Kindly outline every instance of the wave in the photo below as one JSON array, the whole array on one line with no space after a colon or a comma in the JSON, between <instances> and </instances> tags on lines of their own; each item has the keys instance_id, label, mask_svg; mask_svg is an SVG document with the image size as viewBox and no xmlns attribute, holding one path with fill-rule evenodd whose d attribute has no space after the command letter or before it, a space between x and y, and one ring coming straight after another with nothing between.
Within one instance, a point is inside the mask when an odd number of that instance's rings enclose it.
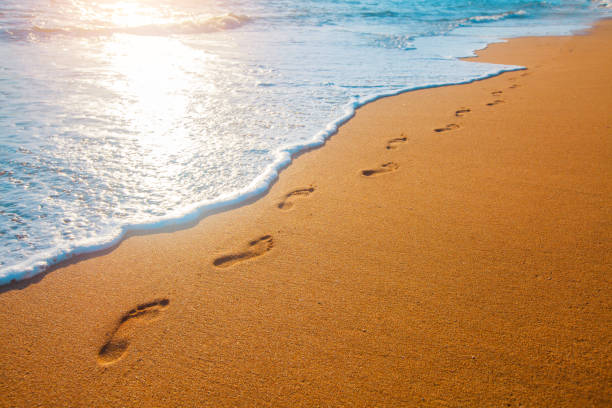
<instances>
[{"instance_id":1,"label":"wave","mask_svg":"<svg viewBox=\"0 0 612 408\"><path fill-rule=\"evenodd\" d=\"M524 18L528 17L528 13L522 9L517 11L511 11L498 14L490 15L482 15L470 17L460 20L460 25L465 25L471 23L485 23L497 21L514 18Z\"/></svg>"},{"instance_id":2,"label":"wave","mask_svg":"<svg viewBox=\"0 0 612 408\"><path fill-rule=\"evenodd\" d=\"M97 26L87 27L80 26L64 27L48 27L33 25L31 31L38 34L49 35L65 35L90 36L120 34L127 34L157 36L188 34L196 34L216 32L234 29L241 27L251 21L251 17L229 13L224 15L206 18L194 18L184 19L178 22L163 24L151 24L136 26L115 26L101 27Z\"/></svg>"},{"instance_id":3,"label":"wave","mask_svg":"<svg viewBox=\"0 0 612 408\"><path fill-rule=\"evenodd\" d=\"M612 1L608 0L590 0L593 1L591 2L596 4L596 7L612 9Z\"/></svg>"}]
</instances>

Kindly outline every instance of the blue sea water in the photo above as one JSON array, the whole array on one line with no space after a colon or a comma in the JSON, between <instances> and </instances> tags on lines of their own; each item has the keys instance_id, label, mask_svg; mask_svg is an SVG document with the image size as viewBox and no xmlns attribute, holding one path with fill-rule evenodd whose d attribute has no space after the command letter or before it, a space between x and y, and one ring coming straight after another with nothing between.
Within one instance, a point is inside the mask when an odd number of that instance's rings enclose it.
<instances>
[{"instance_id":1,"label":"blue sea water","mask_svg":"<svg viewBox=\"0 0 612 408\"><path fill-rule=\"evenodd\" d=\"M221 1L174 0L0 0L0 284L38 274L48 266L77 254L110 246L131 229L151 229L195 219L206 213L263 193L296 151L321 144L361 105L380 97L418 88L471 81L521 67L467 62L457 59L504 38L526 35L564 35L588 27L599 17L610 15L609 1L443 0L370 1L362 0L239 0Z\"/></svg>"}]
</instances>

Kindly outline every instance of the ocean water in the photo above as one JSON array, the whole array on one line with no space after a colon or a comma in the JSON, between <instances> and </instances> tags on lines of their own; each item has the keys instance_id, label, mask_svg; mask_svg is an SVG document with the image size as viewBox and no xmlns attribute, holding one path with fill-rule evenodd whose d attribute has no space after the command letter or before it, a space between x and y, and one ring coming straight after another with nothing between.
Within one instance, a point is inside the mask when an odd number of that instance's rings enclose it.
<instances>
[{"instance_id":1,"label":"ocean water","mask_svg":"<svg viewBox=\"0 0 612 408\"><path fill-rule=\"evenodd\" d=\"M598 18L612 14L609 1L440 0L372 1L360 0L232 0L228 1L172 0L0 0L0 284L38 274L48 266L77 254L114 245L128 230L145 230L185 222L264 192L297 150L321 145L361 105L380 97L418 88L471 81L521 67L465 62L458 59L501 39L523 35L564 35L588 27Z\"/></svg>"}]
</instances>

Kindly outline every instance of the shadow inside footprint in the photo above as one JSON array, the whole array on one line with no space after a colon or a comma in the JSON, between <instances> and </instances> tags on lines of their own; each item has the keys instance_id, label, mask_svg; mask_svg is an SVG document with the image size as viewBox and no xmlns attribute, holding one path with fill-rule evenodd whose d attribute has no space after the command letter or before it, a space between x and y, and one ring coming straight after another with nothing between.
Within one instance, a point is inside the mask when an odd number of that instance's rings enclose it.
<instances>
[{"instance_id":1,"label":"shadow inside footprint","mask_svg":"<svg viewBox=\"0 0 612 408\"><path fill-rule=\"evenodd\" d=\"M389 140L386 146L386 149L391 150L391 149L395 149L399 146L396 145L403 143L407 141L407 137L404 137L402 134L402 137L396 138Z\"/></svg>"},{"instance_id":2,"label":"shadow inside footprint","mask_svg":"<svg viewBox=\"0 0 612 408\"><path fill-rule=\"evenodd\" d=\"M514 84L510 86L509 89L513 89L519 87L519 86L518 84Z\"/></svg>"},{"instance_id":3,"label":"shadow inside footprint","mask_svg":"<svg viewBox=\"0 0 612 408\"><path fill-rule=\"evenodd\" d=\"M491 92L491 95L496 96L498 96L502 94L504 92L500 90L497 91Z\"/></svg>"},{"instance_id":4,"label":"shadow inside footprint","mask_svg":"<svg viewBox=\"0 0 612 408\"><path fill-rule=\"evenodd\" d=\"M304 197L310 195L315 190L314 187L310 187L304 188L297 189L285 195L282 201L277 204L278 209L287 210L293 207L293 198L298 197Z\"/></svg>"},{"instance_id":5,"label":"shadow inside footprint","mask_svg":"<svg viewBox=\"0 0 612 408\"><path fill-rule=\"evenodd\" d=\"M134 331L139 325L144 324L157 318L162 310L164 310L169 304L169 299L165 298L142 304L124 314L107 342L102 346L98 353L98 363L101 365L108 365L114 363L123 357L126 353L130 343L130 339L134 333Z\"/></svg>"},{"instance_id":6,"label":"shadow inside footprint","mask_svg":"<svg viewBox=\"0 0 612 408\"><path fill-rule=\"evenodd\" d=\"M395 171L399 168L399 165L393 162L383 163L380 167L374 169L362 170L361 173L364 176L368 177L382 174Z\"/></svg>"},{"instance_id":7,"label":"shadow inside footprint","mask_svg":"<svg viewBox=\"0 0 612 408\"><path fill-rule=\"evenodd\" d=\"M471 111L471 109L461 107L463 108L458 109L455 113L455 114L457 117L461 117L466 113L472 112Z\"/></svg>"},{"instance_id":8,"label":"shadow inside footprint","mask_svg":"<svg viewBox=\"0 0 612 408\"><path fill-rule=\"evenodd\" d=\"M213 262L213 265L221 268L225 268L242 261L262 255L273 248L273 240L271 235L265 235L248 243L247 249L241 252L227 255L216 258Z\"/></svg>"},{"instance_id":9,"label":"shadow inside footprint","mask_svg":"<svg viewBox=\"0 0 612 408\"><path fill-rule=\"evenodd\" d=\"M496 100L492 102L485 104L488 106L492 106L502 103L504 103L504 101L502 100Z\"/></svg>"},{"instance_id":10,"label":"shadow inside footprint","mask_svg":"<svg viewBox=\"0 0 612 408\"><path fill-rule=\"evenodd\" d=\"M455 124L449 124L445 126L447 127L433 129L435 132L439 132L438 133L452 130L460 128L459 127L459 125Z\"/></svg>"}]
</instances>

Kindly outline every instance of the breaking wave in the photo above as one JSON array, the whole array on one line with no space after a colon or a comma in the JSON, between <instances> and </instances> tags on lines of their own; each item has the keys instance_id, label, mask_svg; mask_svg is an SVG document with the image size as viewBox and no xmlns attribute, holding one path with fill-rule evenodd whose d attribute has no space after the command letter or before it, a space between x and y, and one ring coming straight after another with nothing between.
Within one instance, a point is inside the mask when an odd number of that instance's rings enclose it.
<instances>
[{"instance_id":1,"label":"breaking wave","mask_svg":"<svg viewBox=\"0 0 612 408\"><path fill-rule=\"evenodd\" d=\"M482 15L470 17L465 19L461 20L460 24L463 25L471 23L487 23L506 19L515 18L524 18L528 16L527 12L523 10L516 11L511 11L503 13L491 15Z\"/></svg>"},{"instance_id":2,"label":"breaking wave","mask_svg":"<svg viewBox=\"0 0 612 408\"><path fill-rule=\"evenodd\" d=\"M239 28L251 21L251 18L245 15L240 15L229 13L224 15L205 18L187 18L177 22L163 24L149 24L134 26L98 26L92 25L88 26L56 27L33 25L31 30L34 34L43 35L56 35L89 36L111 35L116 33L141 35L160 36L188 34L197 34L224 31Z\"/></svg>"}]
</instances>

